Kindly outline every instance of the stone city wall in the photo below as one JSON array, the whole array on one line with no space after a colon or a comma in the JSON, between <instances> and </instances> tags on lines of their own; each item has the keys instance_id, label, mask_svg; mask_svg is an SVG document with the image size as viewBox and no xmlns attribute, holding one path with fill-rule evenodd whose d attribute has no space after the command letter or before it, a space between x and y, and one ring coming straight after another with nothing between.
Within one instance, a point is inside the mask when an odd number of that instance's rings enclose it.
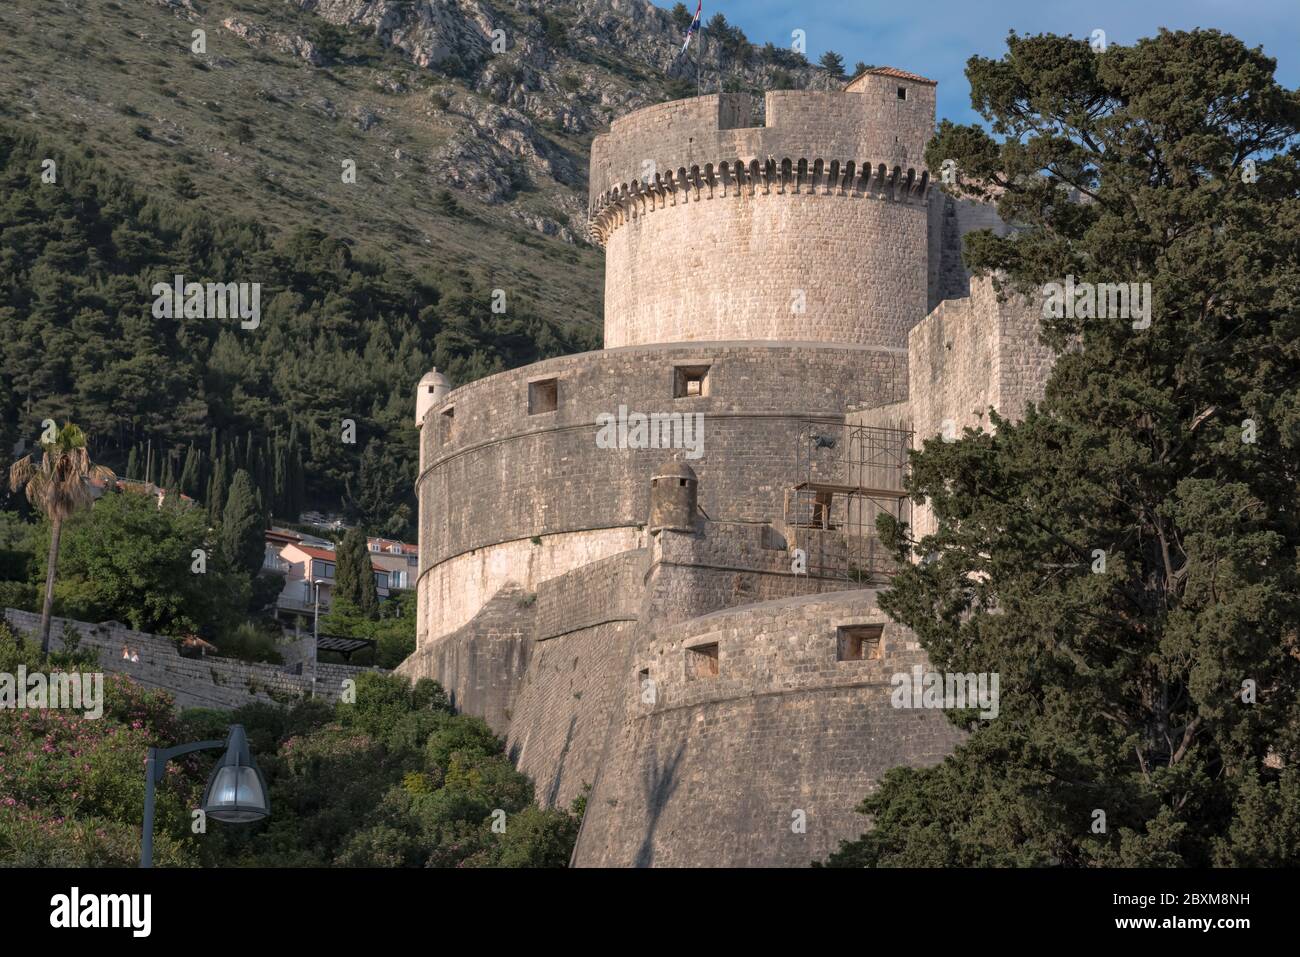
<instances>
[{"instance_id":1,"label":"stone city wall","mask_svg":"<svg viewBox=\"0 0 1300 957\"><path fill-rule=\"evenodd\" d=\"M1041 307L1014 296L1000 303L990 278L971 279L968 298L944 301L909 334L910 420L915 431L913 447L920 449L925 441L945 433L958 438L966 427L990 429L989 407L1010 420L1022 417L1029 403L1040 399L1055 358L1051 350L1037 339ZM933 531L933 516L925 507L917 508L913 524L918 535Z\"/></svg>"},{"instance_id":2,"label":"stone city wall","mask_svg":"<svg viewBox=\"0 0 1300 957\"><path fill-rule=\"evenodd\" d=\"M249 663L214 655L192 658L181 656L173 639L142 632L109 623L96 624L55 617L51 623L51 647L56 650L65 650L63 639L65 626L72 626L80 636L80 648L96 650L101 671L124 675L142 685L172 693L178 708L204 707L231 710L255 702L289 705L311 698L332 702L338 700L346 681L371 668L332 664L316 664L314 688L310 665L305 667L306 674L292 674L273 664ZM3 615L12 627L32 635L39 630L40 615L6 608ZM138 662L122 656L123 647L139 658Z\"/></svg>"},{"instance_id":3,"label":"stone city wall","mask_svg":"<svg viewBox=\"0 0 1300 957\"><path fill-rule=\"evenodd\" d=\"M795 439L806 417L821 417L837 423L849 404L897 400L906 394L904 355L898 351L806 344L766 346L729 343L704 343L688 348L660 346L606 351L556 359L484 379L455 390L427 413L420 435L427 466L418 483L420 506L420 643L467 622L492 592L509 580L533 588L539 581L638 544L639 527L648 520L650 475L667 460L685 459L685 449L599 448L596 444L598 414L616 415L621 404L628 412L704 414L702 457L687 460L700 477L700 506L710 518L767 522L782 517L784 490L793 480ZM708 366L707 395L674 398L676 368ZM529 383L555 380L556 410L529 414Z\"/></svg>"},{"instance_id":4,"label":"stone city wall","mask_svg":"<svg viewBox=\"0 0 1300 957\"><path fill-rule=\"evenodd\" d=\"M574 855L579 866L804 866L831 853L841 840L857 838L866 826L854 809L883 773L896 765L923 766L939 762L963 736L940 711L896 709L892 705L890 676L927 660L910 633L886 619L870 590L790 599L718 612L664 629L638 646L615 700L623 709L609 741ZM872 660L837 661L837 625L882 624L882 657ZM717 645L717 675L707 678L696 673L693 649ZM639 693L646 676L655 684L653 705ZM807 824L804 834L793 827L799 811Z\"/></svg>"}]
</instances>

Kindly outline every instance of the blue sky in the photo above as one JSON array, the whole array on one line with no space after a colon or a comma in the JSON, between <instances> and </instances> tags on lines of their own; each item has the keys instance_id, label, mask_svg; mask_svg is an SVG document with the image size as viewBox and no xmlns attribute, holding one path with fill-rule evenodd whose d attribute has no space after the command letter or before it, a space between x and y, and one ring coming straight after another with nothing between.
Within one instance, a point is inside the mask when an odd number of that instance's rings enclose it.
<instances>
[{"instance_id":1,"label":"blue sky","mask_svg":"<svg viewBox=\"0 0 1300 957\"><path fill-rule=\"evenodd\" d=\"M1172 29L1215 28L1239 37L1249 46L1262 45L1264 52L1278 61L1277 80L1291 89L1300 86L1300 2L1293 0L1097 0L1084 4L1046 0L890 2L845 0L705 0L703 20L720 11L753 42L789 46L793 29L806 31L809 59L815 62L828 48L842 55L848 70L857 62L900 67L939 81L937 117L962 122L978 121L969 104L969 88L964 75L964 63L973 53L994 58L1005 52L1005 37L1011 28L1022 34L1048 32L1085 38L1095 29L1105 29L1108 42L1125 44L1156 33L1161 26ZM653 0L660 7L671 8L673 0ZM693 13L694 0L687 3Z\"/></svg>"}]
</instances>

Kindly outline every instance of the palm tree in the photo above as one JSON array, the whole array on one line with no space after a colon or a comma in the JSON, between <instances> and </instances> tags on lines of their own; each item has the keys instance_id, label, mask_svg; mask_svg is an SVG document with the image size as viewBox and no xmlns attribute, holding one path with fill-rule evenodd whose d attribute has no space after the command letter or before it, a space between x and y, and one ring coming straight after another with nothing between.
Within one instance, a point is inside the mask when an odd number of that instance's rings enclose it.
<instances>
[{"instance_id":1,"label":"palm tree","mask_svg":"<svg viewBox=\"0 0 1300 957\"><path fill-rule=\"evenodd\" d=\"M41 648L43 656L49 653L50 625L58 553L63 522L75 512L93 501L88 480L94 478L115 479L113 471L90 462L84 433L75 425L67 422L52 440L42 442L43 456L38 466L29 454L13 464L10 471L11 491L16 491L25 485L28 501L36 508L44 512L51 522L51 540L47 563L46 585L41 623Z\"/></svg>"}]
</instances>

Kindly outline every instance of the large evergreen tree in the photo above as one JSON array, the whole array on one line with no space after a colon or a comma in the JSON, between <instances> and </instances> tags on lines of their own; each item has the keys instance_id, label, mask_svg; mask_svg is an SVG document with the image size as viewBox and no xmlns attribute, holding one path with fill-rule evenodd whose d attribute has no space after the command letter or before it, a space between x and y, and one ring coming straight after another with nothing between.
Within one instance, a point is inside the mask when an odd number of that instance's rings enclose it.
<instances>
[{"instance_id":1,"label":"large evergreen tree","mask_svg":"<svg viewBox=\"0 0 1300 957\"><path fill-rule=\"evenodd\" d=\"M372 619L378 615L378 595L365 532L354 528L347 531L338 547L333 599L347 608L355 609L361 614Z\"/></svg>"},{"instance_id":2,"label":"large evergreen tree","mask_svg":"<svg viewBox=\"0 0 1300 957\"><path fill-rule=\"evenodd\" d=\"M260 495L255 488L247 472L241 469L235 473L230 485L228 497L224 506L218 539L219 555L225 567L240 570L251 576L262 566L265 550L265 529Z\"/></svg>"},{"instance_id":3,"label":"large evergreen tree","mask_svg":"<svg viewBox=\"0 0 1300 957\"><path fill-rule=\"evenodd\" d=\"M208 512L209 523L214 526L219 526L225 506L227 490L227 470L225 457L221 457L216 460L208 485L205 502Z\"/></svg>"},{"instance_id":4,"label":"large evergreen tree","mask_svg":"<svg viewBox=\"0 0 1300 957\"><path fill-rule=\"evenodd\" d=\"M829 72L832 76L839 77L843 76L844 72L844 62L842 56L834 51L828 50L822 56L819 61L820 66Z\"/></svg>"},{"instance_id":5,"label":"large evergreen tree","mask_svg":"<svg viewBox=\"0 0 1300 957\"><path fill-rule=\"evenodd\" d=\"M179 489L183 494L193 497L198 496L201 492L199 485L200 466L201 454L191 442L187 452L179 480Z\"/></svg>"},{"instance_id":6,"label":"large evergreen tree","mask_svg":"<svg viewBox=\"0 0 1300 957\"><path fill-rule=\"evenodd\" d=\"M934 508L938 531L917 543L887 519L881 529L906 564L880 603L892 616L915 630L938 672L998 672L1001 714L981 722L954 755L932 769L895 769L863 804L873 829L832 858L841 865L1272 865L1300 863L1300 357L1300 177L1297 160L1300 96L1273 81L1274 61L1215 31L1161 32L1158 37L1096 53L1083 41L1054 37L1010 38L1002 60L971 58L972 102L993 130L943 124L925 159L932 170L955 158L967 191L997 197L1000 215L1024 228L1001 239L987 231L967 238L967 262L1026 294L1063 281L1151 283L1151 319L1044 317L1044 337L1060 354L1042 403L1014 425L992 416L993 433L969 431L955 443L930 440L914 458L909 490Z\"/></svg>"}]
</instances>

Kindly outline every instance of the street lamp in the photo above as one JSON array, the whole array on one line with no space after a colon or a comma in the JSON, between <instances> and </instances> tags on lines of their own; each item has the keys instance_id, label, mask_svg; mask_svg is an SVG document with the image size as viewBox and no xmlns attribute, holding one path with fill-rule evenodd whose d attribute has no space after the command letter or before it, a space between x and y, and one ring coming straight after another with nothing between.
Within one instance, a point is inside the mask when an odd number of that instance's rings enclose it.
<instances>
[{"instance_id":1,"label":"street lamp","mask_svg":"<svg viewBox=\"0 0 1300 957\"><path fill-rule=\"evenodd\" d=\"M146 763L146 786L142 840L141 868L152 868L153 827L156 784L162 781L168 761L197 751L226 748L226 752L216 765L205 788L201 807L206 816L228 823L251 823L267 817L270 811L265 780L252 757L243 726L230 725L228 739L196 742L165 749L149 748Z\"/></svg>"},{"instance_id":2,"label":"street lamp","mask_svg":"<svg viewBox=\"0 0 1300 957\"><path fill-rule=\"evenodd\" d=\"M319 594L320 586L327 583L324 579L316 579L313 581L314 591L314 611L313 638L314 642L318 642L319 601Z\"/></svg>"}]
</instances>

